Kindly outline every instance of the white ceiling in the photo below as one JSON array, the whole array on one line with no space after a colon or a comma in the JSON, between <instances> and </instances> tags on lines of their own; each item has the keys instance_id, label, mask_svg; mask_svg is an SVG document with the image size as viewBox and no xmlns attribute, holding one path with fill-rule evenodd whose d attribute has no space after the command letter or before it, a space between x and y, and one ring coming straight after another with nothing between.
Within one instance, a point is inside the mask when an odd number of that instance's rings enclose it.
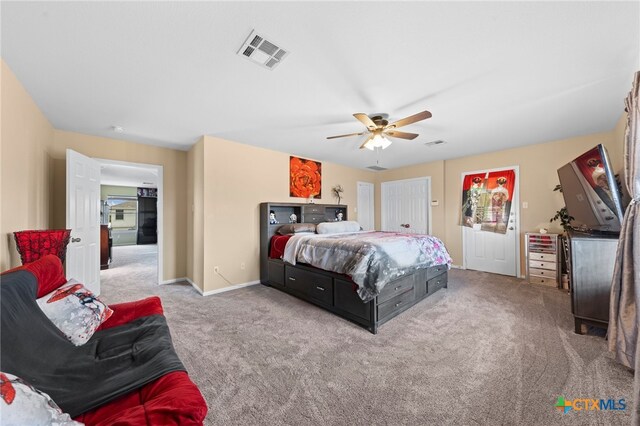
<instances>
[{"instance_id":1,"label":"white ceiling","mask_svg":"<svg viewBox=\"0 0 640 426\"><path fill-rule=\"evenodd\" d=\"M623 112L623 100L631 86L633 73L640 68L640 2L208 2L71 2L2 2L2 56L56 128L188 150L198 136L205 134L303 156L358 167L379 164L390 168L611 130ZM434 113L431 119L403 128L421 135L414 141L398 140L379 154L359 148L359 137L326 141L326 136L361 131L364 127L350 115L357 112L385 112L394 120L426 109ZM281 65L269 71L235 54L253 28L291 52ZM448 144L426 147L423 143L442 138ZM111 131L112 124L124 127L122 135Z\"/></svg>"}]
</instances>

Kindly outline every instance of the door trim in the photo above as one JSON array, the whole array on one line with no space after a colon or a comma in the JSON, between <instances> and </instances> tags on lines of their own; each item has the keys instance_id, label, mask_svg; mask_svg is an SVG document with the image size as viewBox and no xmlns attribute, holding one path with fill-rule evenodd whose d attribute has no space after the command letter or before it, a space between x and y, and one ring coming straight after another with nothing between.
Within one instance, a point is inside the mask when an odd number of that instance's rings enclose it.
<instances>
[{"instance_id":1,"label":"door trim","mask_svg":"<svg viewBox=\"0 0 640 426\"><path fill-rule=\"evenodd\" d=\"M359 219L360 210L359 187L361 184L368 186L370 189L371 200L370 204L371 210L370 208L371 222L375 232L375 184L370 182L360 181L356 181L356 207L359 209L357 213Z\"/></svg>"},{"instance_id":2,"label":"door trim","mask_svg":"<svg viewBox=\"0 0 640 426\"><path fill-rule=\"evenodd\" d=\"M432 230L432 211L431 200L432 196L431 187L431 176L423 176L423 177L404 179L381 182L381 230L384 230L386 227L385 208L384 208L386 200L385 199L385 194L384 187L388 184L392 183L396 183L416 181L426 181L428 194L427 205L428 222L427 225L427 234L431 236Z\"/></svg>"},{"instance_id":3,"label":"door trim","mask_svg":"<svg viewBox=\"0 0 640 426\"><path fill-rule=\"evenodd\" d=\"M458 215L461 215L462 204L461 206L462 187L465 175L478 173L493 172L508 169L514 169L516 178L514 202L512 204L512 208L515 207L515 222L516 248L516 278L524 278L521 274L521 253L520 218L520 188L519 165L514 166L506 166L488 169L484 169L469 171L465 171L461 173L459 192L459 201L460 203ZM464 229L461 229L461 234L463 254L463 263L462 268L466 270L467 268L467 260L466 243L464 235ZM458 226L463 228L458 222Z\"/></svg>"},{"instance_id":4,"label":"door trim","mask_svg":"<svg viewBox=\"0 0 640 426\"><path fill-rule=\"evenodd\" d=\"M156 171L158 175L157 196L157 221L158 235L157 244L158 248L157 252L157 280L156 284L159 285L164 282L163 275L163 270L164 258L163 254L164 240L164 234L163 221L164 211L163 207L164 193L163 166L161 165L138 163L126 161L110 160L98 158L93 158L101 164L123 165L149 169Z\"/></svg>"}]
</instances>

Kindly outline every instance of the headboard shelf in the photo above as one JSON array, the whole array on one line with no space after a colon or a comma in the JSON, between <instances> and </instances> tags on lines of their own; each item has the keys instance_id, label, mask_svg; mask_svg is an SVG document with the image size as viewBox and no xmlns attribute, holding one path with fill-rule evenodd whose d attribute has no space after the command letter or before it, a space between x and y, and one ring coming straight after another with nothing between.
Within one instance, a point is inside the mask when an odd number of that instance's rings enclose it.
<instances>
[{"instance_id":1,"label":"headboard shelf","mask_svg":"<svg viewBox=\"0 0 640 426\"><path fill-rule=\"evenodd\" d=\"M319 223L323 222L336 221L338 217L338 213L342 213L342 220L348 220L347 213L348 209L346 205L321 204L288 203L268 202L260 203L260 261L261 281L265 284L268 280L268 257L270 240L280 226L290 223L290 218L291 214L296 214L296 223ZM270 212L274 212L278 223L270 224Z\"/></svg>"}]
</instances>

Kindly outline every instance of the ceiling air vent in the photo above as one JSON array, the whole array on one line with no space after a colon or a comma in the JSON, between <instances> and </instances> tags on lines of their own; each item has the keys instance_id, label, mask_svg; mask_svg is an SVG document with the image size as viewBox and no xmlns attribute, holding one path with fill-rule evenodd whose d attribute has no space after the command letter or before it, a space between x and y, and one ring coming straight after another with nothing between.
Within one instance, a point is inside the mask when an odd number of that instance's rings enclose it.
<instances>
[{"instance_id":1,"label":"ceiling air vent","mask_svg":"<svg viewBox=\"0 0 640 426\"><path fill-rule=\"evenodd\" d=\"M238 54L247 58L261 66L262 66L268 69L274 69L289 53L273 42L269 40L263 35L258 35L254 29L247 38L239 50Z\"/></svg>"},{"instance_id":2,"label":"ceiling air vent","mask_svg":"<svg viewBox=\"0 0 640 426\"><path fill-rule=\"evenodd\" d=\"M366 168L377 171L387 170L387 168L382 167L375 165L371 166L369 166Z\"/></svg>"},{"instance_id":3,"label":"ceiling air vent","mask_svg":"<svg viewBox=\"0 0 640 426\"><path fill-rule=\"evenodd\" d=\"M445 141L441 140L436 140L434 141L426 142L425 145L428 146L438 145L446 143Z\"/></svg>"}]
</instances>

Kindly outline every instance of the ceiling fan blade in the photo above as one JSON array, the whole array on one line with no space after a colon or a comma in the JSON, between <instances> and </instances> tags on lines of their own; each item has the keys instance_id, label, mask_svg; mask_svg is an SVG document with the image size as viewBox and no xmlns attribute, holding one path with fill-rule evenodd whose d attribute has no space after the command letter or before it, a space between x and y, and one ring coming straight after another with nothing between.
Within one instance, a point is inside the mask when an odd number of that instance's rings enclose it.
<instances>
[{"instance_id":1,"label":"ceiling fan blade","mask_svg":"<svg viewBox=\"0 0 640 426\"><path fill-rule=\"evenodd\" d=\"M402 119L392 123L384 127L388 129L393 129L401 127L420 121L430 118L433 115L428 111L424 111Z\"/></svg>"},{"instance_id":2,"label":"ceiling fan blade","mask_svg":"<svg viewBox=\"0 0 640 426\"><path fill-rule=\"evenodd\" d=\"M361 145L359 148L362 149L364 149L366 144L375 136L373 134L371 135L367 138L366 139Z\"/></svg>"},{"instance_id":3,"label":"ceiling fan blade","mask_svg":"<svg viewBox=\"0 0 640 426\"><path fill-rule=\"evenodd\" d=\"M355 113L357 114L353 114L353 116L365 125L369 130L373 130L377 128L377 126L371 119L367 114L361 113Z\"/></svg>"},{"instance_id":4,"label":"ceiling fan blade","mask_svg":"<svg viewBox=\"0 0 640 426\"><path fill-rule=\"evenodd\" d=\"M405 139L412 140L419 136L419 134L413 133L403 132L394 130L390 130L388 131L384 131L384 134L389 136L391 137Z\"/></svg>"},{"instance_id":5,"label":"ceiling fan blade","mask_svg":"<svg viewBox=\"0 0 640 426\"><path fill-rule=\"evenodd\" d=\"M355 133L340 135L335 136L327 137L327 139L333 139L347 137L354 136L358 136L363 135L368 132L362 132L358 133Z\"/></svg>"}]
</instances>

